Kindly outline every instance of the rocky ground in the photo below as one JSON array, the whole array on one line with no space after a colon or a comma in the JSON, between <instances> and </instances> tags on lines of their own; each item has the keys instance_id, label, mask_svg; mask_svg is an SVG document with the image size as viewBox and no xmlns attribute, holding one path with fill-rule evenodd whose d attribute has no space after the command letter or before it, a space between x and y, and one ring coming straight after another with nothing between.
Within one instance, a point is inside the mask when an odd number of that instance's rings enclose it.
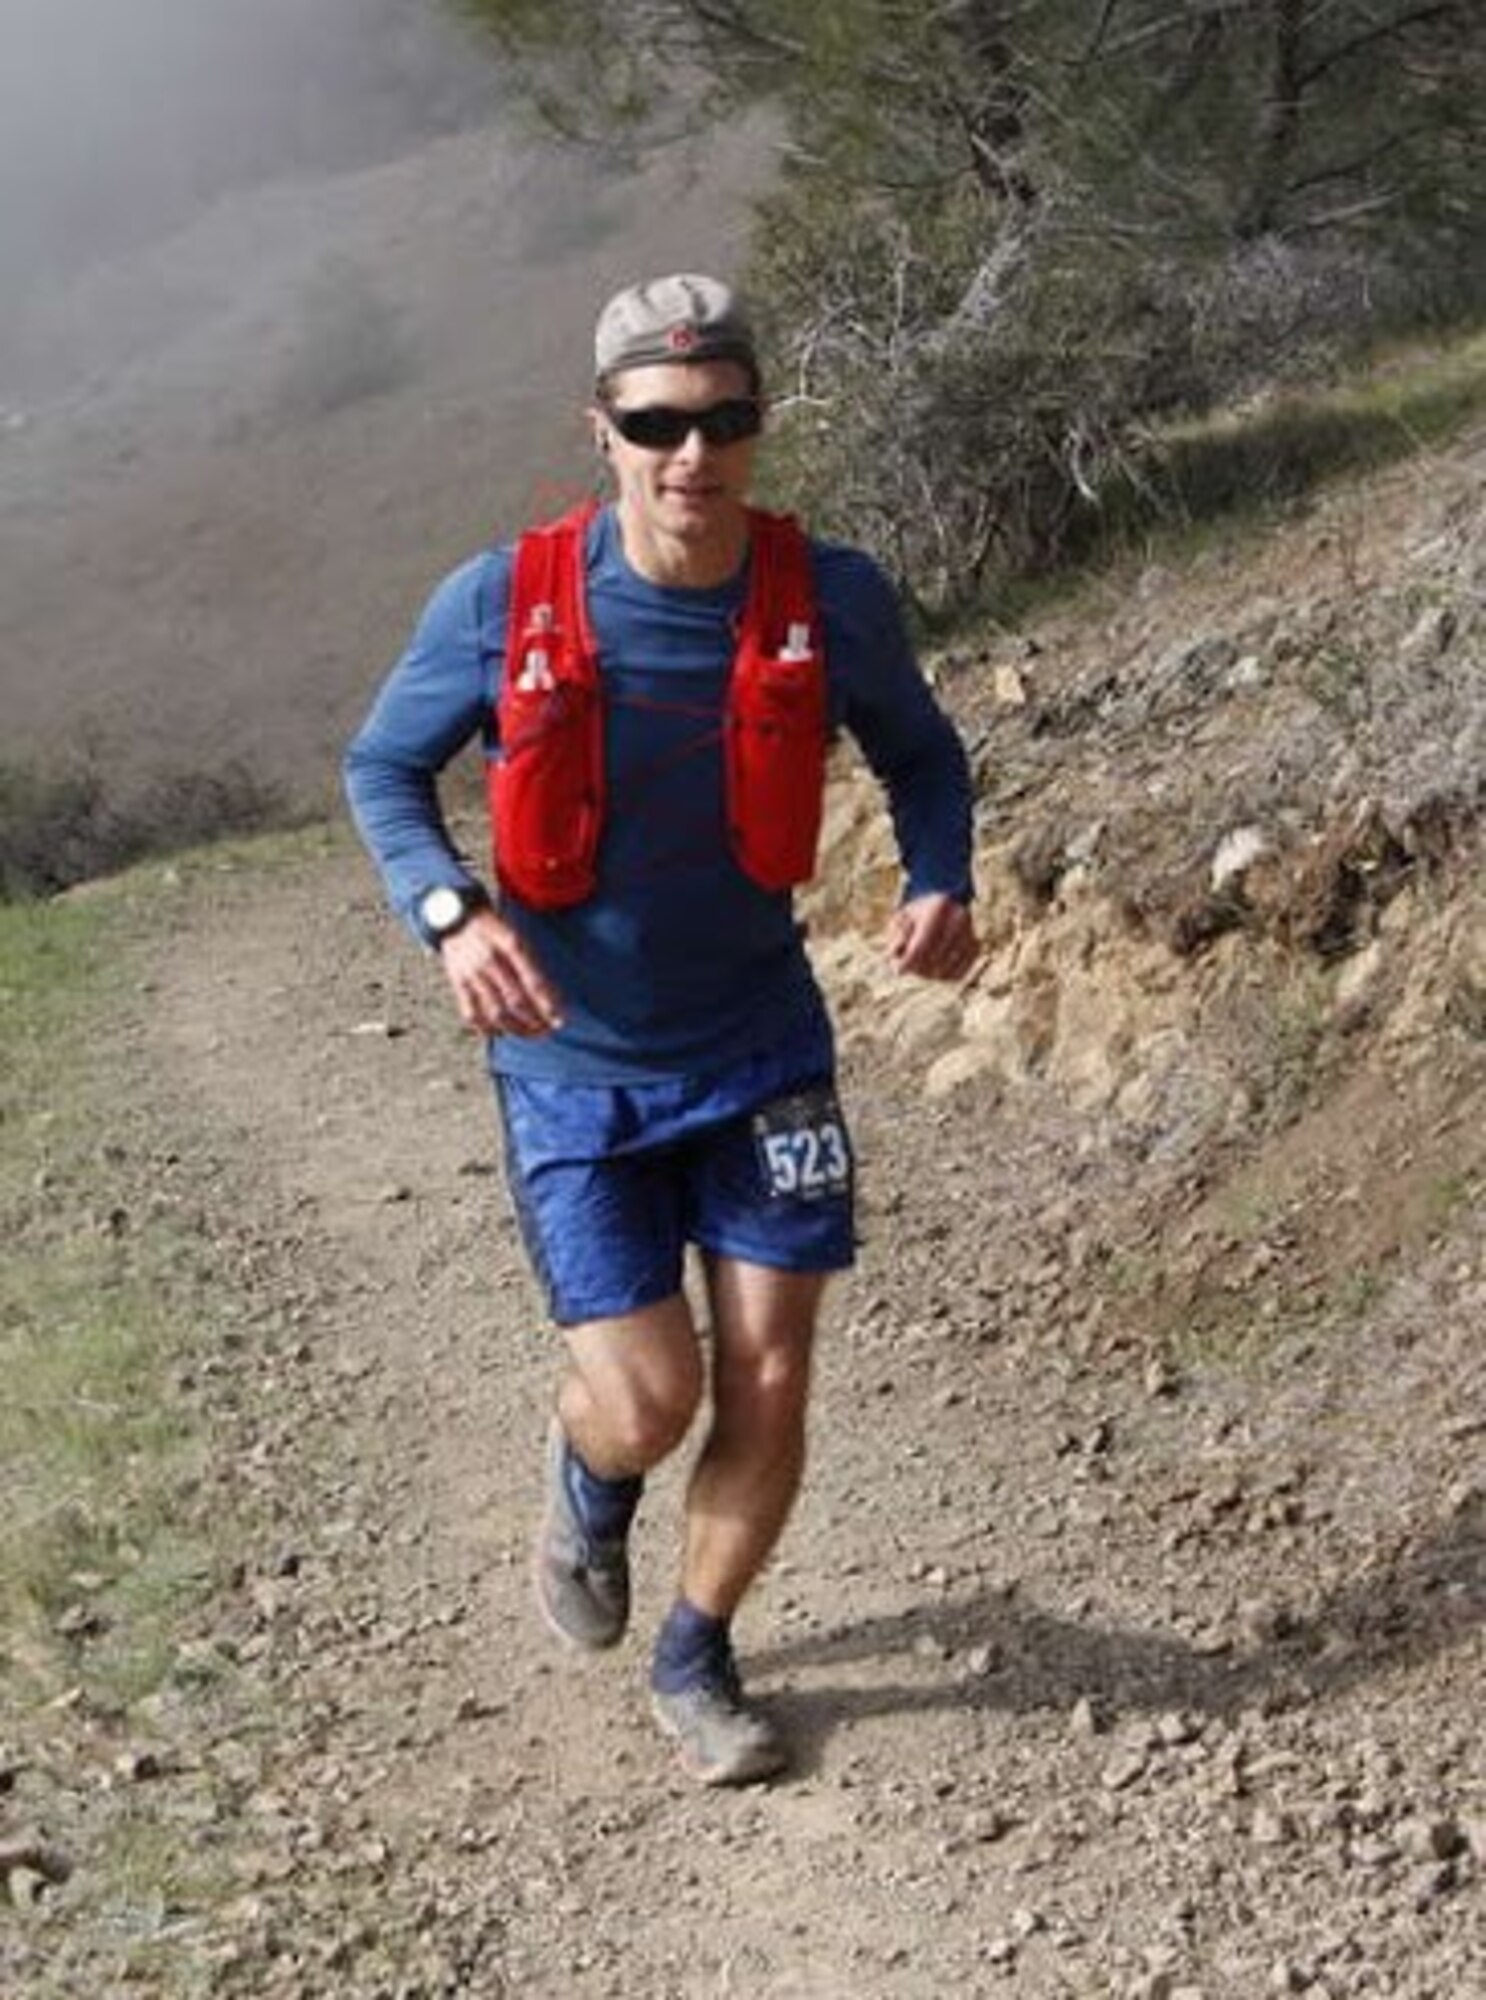
<instances>
[{"instance_id":1,"label":"rocky ground","mask_svg":"<svg viewBox=\"0 0 1486 2000\"><path fill-rule=\"evenodd\" d=\"M540 1996L906 2000L939 1995L1234 2000L1277 1994L1471 2000L1485 1966L1486 1252L1486 912L1474 864L1481 763L1481 436L1182 574L1131 580L1083 613L939 667L982 776L984 964L958 995L894 987L879 960L883 836L847 777L832 809L836 889L813 899L812 932L838 1007L863 1174L863 1257L827 1315L807 1497L739 1632L748 1671L800 1746L791 1781L731 1796L695 1792L669 1763L644 1707L645 1632L670 1591L680 1470L655 1480L640 1519L637 1635L597 1664L555 1653L531 1609L525 1569L554 1358L505 1208L478 1055L450 1021L436 973L394 936L347 841L327 834L266 866L237 858L137 878L140 945L121 978L96 1176L50 1197L83 1213L158 1213L197 1244L199 1335L176 1390L215 1442L192 1506L232 1525L237 1562L148 1702L113 1713L75 1702L7 1724L0 1804L0 1985L23 1995ZM200 1880L100 1894L94 1856L150 1829L196 1850Z\"/></svg>"}]
</instances>

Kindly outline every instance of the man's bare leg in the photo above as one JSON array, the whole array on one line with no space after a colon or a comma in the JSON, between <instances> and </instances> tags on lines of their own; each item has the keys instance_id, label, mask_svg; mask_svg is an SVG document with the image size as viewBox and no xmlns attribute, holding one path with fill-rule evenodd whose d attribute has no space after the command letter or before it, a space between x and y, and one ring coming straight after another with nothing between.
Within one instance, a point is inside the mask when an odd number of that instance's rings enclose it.
<instances>
[{"instance_id":1,"label":"man's bare leg","mask_svg":"<svg viewBox=\"0 0 1486 2000\"><path fill-rule=\"evenodd\" d=\"M643 1475L685 1436L700 1399L704 1375L694 1325L685 1298L678 1294L634 1313L586 1323L566 1331L571 1366L559 1389L557 1417L547 1443L545 1508L534 1554L534 1581L539 1608L555 1635L586 1651L612 1647L624 1636L630 1614L630 1573L627 1538Z\"/></svg>"},{"instance_id":2,"label":"man's bare leg","mask_svg":"<svg viewBox=\"0 0 1486 2000\"><path fill-rule=\"evenodd\" d=\"M708 1785L749 1783L774 1776L789 1764L788 1748L770 1719L744 1699L731 1646L730 1618L778 1540L797 1493L804 1462L813 1334L825 1280L717 1258L706 1260L714 1339L712 1424L689 1483L682 1588L658 1635L651 1671L652 1704L659 1723L677 1741L685 1768Z\"/></svg>"},{"instance_id":3,"label":"man's bare leg","mask_svg":"<svg viewBox=\"0 0 1486 2000\"><path fill-rule=\"evenodd\" d=\"M698 1407L704 1384L704 1370L691 1310L680 1292L633 1313L589 1322L564 1330L571 1364L558 1392L557 1410L566 1435L587 1466L600 1477L618 1478L643 1474L664 1459L684 1439Z\"/></svg>"},{"instance_id":4,"label":"man's bare leg","mask_svg":"<svg viewBox=\"0 0 1486 2000\"><path fill-rule=\"evenodd\" d=\"M712 1427L689 1484L682 1589L692 1605L716 1618L729 1619L774 1548L793 1506L804 1465L813 1337L826 1279L819 1275L787 1272L725 1258L708 1258L706 1268L713 1323Z\"/></svg>"}]
</instances>

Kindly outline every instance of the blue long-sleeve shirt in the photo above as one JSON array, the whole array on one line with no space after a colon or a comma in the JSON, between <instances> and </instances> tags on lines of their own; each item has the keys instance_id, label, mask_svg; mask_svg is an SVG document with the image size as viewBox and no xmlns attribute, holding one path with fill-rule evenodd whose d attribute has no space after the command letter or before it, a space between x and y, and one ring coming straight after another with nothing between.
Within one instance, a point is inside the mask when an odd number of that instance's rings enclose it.
<instances>
[{"instance_id":1,"label":"blue long-sleeve shirt","mask_svg":"<svg viewBox=\"0 0 1486 2000\"><path fill-rule=\"evenodd\" d=\"M654 585L628 565L612 509L601 510L590 529L586 554L588 603L604 683L607 804L595 896L572 909L536 912L508 899L502 906L563 998L564 1027L541 1040L502 1037L491 1043L492 1066L508 1074L592 1083L709 1075L792 1042L829 1052L829 1029L788 895L760 890L732 859L725 828L722 723L747 573L705 590ZM430 887L474 881L451 842L438 800L438 772L478 732L489 757L498 757L497 716L511 566L509 547L473 557L439 585L347 754L344 773L353 814L395 909L418 935L417 905ZM935 891L970 899L970 780L963 748L916 666L892 586L866 555L818 541L810 545L826 652L832 726L849 730L887 791L910 897Z\"/></svg>"}]
</instances>

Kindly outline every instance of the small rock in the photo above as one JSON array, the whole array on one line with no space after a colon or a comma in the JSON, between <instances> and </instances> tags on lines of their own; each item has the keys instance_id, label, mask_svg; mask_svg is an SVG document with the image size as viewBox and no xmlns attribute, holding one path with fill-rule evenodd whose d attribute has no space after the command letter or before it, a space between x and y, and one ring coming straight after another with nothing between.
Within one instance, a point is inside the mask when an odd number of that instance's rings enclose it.
<instances>
[{"instance_id":1,"label":"small rock","mask_svg":"<svg viewBox=\"0 0 1486 2000\"><path fill-rule=\"evenodd\" d=\"M1297 1629L1297 1621L1290 1607L1280 1602L1250 1601L1240 1607L1240 1622L1245 1636L1252 1644L1269 1645L1293 1636Z\"/></svg>"},{"instance_id":2,"label":"small rock","mask_svg":"<svg viewBox=\"0 0 1486 2000\"><path fill-rule=\"evenodd\" d=\"M1412 1885L1412 1902L1416 1911L1423 1912L1458 1887L1459 1879L1457 1868L1453 1860L1436 1863L1420 1871Z\"/></svg>"},{"instance_id":3,"label":"small rock","mask_svg":"<svg viewBox=\"0 0 1486 2000\"><path fill-rule=\"evenodd\" d=\"M1144 1775L1147 1768L1147 1754L1145 1750L1136 1748L1124 1752L1112 1759L1104 1768L1101 1774L1101 1783L1106 1790L1113 1792L1126 1789Z\"/></svg>"},{"instance_id":4,"label":"small rock","mask_svg":"<svg viewBox=\"0 0 1486 2000\"><path fill-rule=\"evenodd\" d=\"M1025 707L1029 699L1025 679L1015 666L1002 661L993 669L992 689L995 700L1002 706L1015 707Z\"/></svg>"},{"instance_id":5,"label":"small rock","mask_svg":"<svg viewBox=\"0 0 1486 2000\"><path fill-rule=\"evenodd\" d=\"M1406 1856L1421 1861L1449 1861L1460 1853L1466 1845L1466 1837L1458 1823L1448 1818L1430 1819L1421 1817L1403 1822L1397 1829L1399 1843Z\"/></svg>"},{"instance_id":6,"label":"small rock","mask_svg":"<svg viewBox=\"0 0 1486 2000\"><path fill-rule=\"evenodd\" d=\"M1158 1358L1151 1361L1145 1370L1144 1383L1146 1394L1153 1399L1176 1396L1181 1386L1181 1377L1165 1359Z\"/></svg>"},{"instance_id":7,"label":"small rock","mask_svg":"<svg viewBox=\"0 0 1486 2000\"><path fill-rule=\"evenodd\" d=\"M123 1752L114 1762L114 1772L125 1783L140 1783L152 1781L164 1775L165 1767L163 1759L154 1750L141 1749Z\"/></svg>"},{"instance_id":8,"label":"small rock","mask_svg":"<svg viewBox=\"0 0 1486 2000\"><path fill-rule=\"evenodd\" d=\"M1438 605L1425 609L1401 645L1405 658L1422 661L1441 655L1448 650L1456 634L1458 619L1452 606Z\"/></svg>"},{"instance_id":9,"label":"small rock","mask_svg":"<svg viewBox=\"0 0 1486 2000\"><path fill-rule=\"evenodd\" d=\"M1270 852L1270 843L1261 829L1253 825L1247 825L1232 830L1220 840L1211 860L1209 872L1210 887L1216 891L1243 877L1251 867Z\"/></svg>"},{"instance_id":10,"label":"small rock","mask_svg":"<svg viewBox=\"0 0 1486 2000\"><path fill-rule=\"evenodd\" d=\"M1250 1836L1256 1845L1273 1848L1288 1844L1294 1837L1295 1825L1291 1814L1261 1805L1255 1809L1250 1825Z\"/></svg>"},{"instance_id":11,"label":"small rock","mask_svg":"<svg viewBox=\"0 0 1486 2000\"><path fill-rule=\"evenodd\" d=\"M988 1963L1001 1967L1009 1967L1014 1963L1017 1955L1017 1946L1015 1940L1007 1936L997 1936L987 1943L984 1954Z\"/></svg>"},{"instance_id":12,"label":"small rock","mask_svg":"<svg viewBox=\"0 0 1486 2000\"><path fill-rule=\"evenodd\" d=\"M6 1881L12 1900L19 1907L30 1907L46 1887L65 1883L72 1874L71 1857L34 1834L25 1833L0 1840L0 1877ZM15 1885L18 1877L27 1878L22 1883L22 1900L18 1900Z\"/></svg>"},{"instance_id":13,"label":"small rock","mask_svg":"<svg viewBox=\"0 0 1486 2000\"><path fill-rule=\"evenodd\" d=\"M107 1619L94 1607L83 1604L73 1604L61 1613L55 1622L55 1630L59 1636L72 1639L84 1639L98 1636L107 1630Z\"/></svg>"},{"instance_id":14,"label":"small rock","mask_svg":"<svg viewBox=\"0 0 1486 2000\"><path fill-rule=\"evenodd\" d=\"M6 1872L5 1879L7 1894L12 1905L19 1910L27 1910L35 1908L50 1885L48 1877L42 1873L29 1867L22 1865Z\"/></svg>"},{"instance_id":15,"label":"small rock","mask_svg":"<svg viewBox=\"0 0 1486 2000\"><path fill-rule=\"evenodd\" d=\"M1385 1867L1399 1859L1399 1849L1393 1841L1383 1836L1370 1836L1354 1842L1350 1850L1352 1860L1361 1867L1372 1869Z\"/></svg>"},{"instance_id":16,"label":"small rock","mask_svg":"<svg viewBox=\"0 0 1486 2000\"><path fill-rule=\"evenodd\" d=\"M1103 1721L1092 1699L1088 1697L1081 1697L1070 1712L1069 1727L1072 1734L1079 1737L1090 1738L1100 1734L1103 1728Z\"/></svg>"}]
</instances>

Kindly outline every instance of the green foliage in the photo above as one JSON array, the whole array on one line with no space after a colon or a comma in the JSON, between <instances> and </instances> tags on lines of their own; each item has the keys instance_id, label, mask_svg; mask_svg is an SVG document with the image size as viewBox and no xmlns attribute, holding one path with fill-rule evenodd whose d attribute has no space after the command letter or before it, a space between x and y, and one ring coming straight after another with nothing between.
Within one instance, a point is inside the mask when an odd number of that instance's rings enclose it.
<instances>
[{"instance_id":1,"label":"green foliage","mask_svg":"<svg viewBox=\"0 0 1486 2000\"><path fill-rule=\"evenodd\" d=\"M973 0L928 8L902 0L825 0L805 10L773 0L583 0L560 8L533 0L460 0L464 11L493 27L543 103L560 102L563 129L660 140L763 100L777 107L786 133L781 180L759 214L749 286L765 310L783 421L771 468L786 497L878 552L929 607L952 607L996 577L1048 567L1078 540L1115 474L1139 478L1142 431L1275 379L1315 374L1358 337L1486 299L1486 150L1481 143L1486 18L1472 0L1339 0L1320 8L1289 0Z\"/></svg>"}]
</instances>

